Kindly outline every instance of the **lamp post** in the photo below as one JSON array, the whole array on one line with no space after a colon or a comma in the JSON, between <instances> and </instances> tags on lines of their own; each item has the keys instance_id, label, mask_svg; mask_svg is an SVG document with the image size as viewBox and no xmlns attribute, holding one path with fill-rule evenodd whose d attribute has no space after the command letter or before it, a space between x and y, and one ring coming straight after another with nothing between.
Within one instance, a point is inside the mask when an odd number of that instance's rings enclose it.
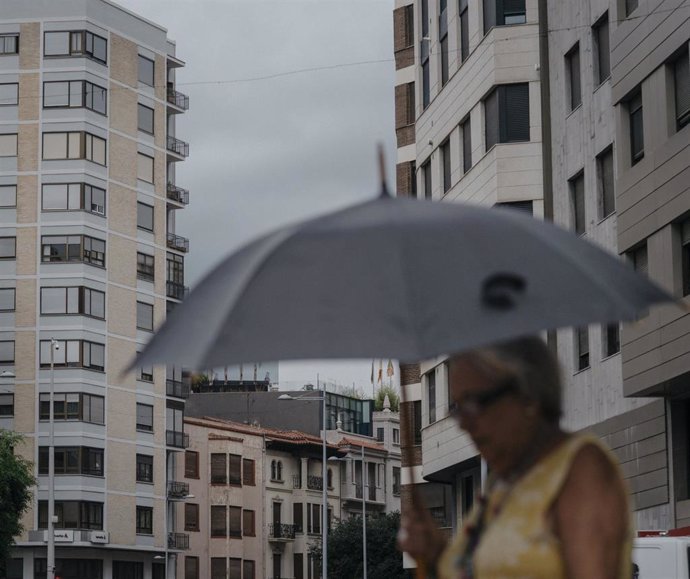
<instances>
[{"instance_id":1,"label":"lamp post","mask_svg":"<svg viewBox=\"0 0 690 579\"><path fill-rule=\"evenodd\" d=\"M48 535L47 540L47 579L55 579L55 548L54 525L54 496L55 492L54 483L55 472L54 465L54 352L59 349L59 343L52 336L50 339L50 379L49 402L49 436L48 459L48 526L47 531Z\"/></svg>"},{"instance_id":2,"label":"lamp post","mask_svg":"<svg viewBox=\"0 0 690 579\"><path fill-rule=\"evenodd\" d=\"M366 472L365 465L364 446L362 443L361 448L362 474L362 522L363 544L363 579L367 579L367 550L366 527L366 509L365 480Z\"/></svg>"},{"instance_id":3,"label":"lamp post","mask_svg":"<svg viewBox=\"0 0 690 579\"><path fill-rule=\"evenodd\" d=\"M284 394L278 397L279 400L318 400L322 402L321 408L322 422L322 521L322 579L327 579L327 526L328 520L327 516L328 508L327 485L327 460L326 415L326 398L325 385L323 390L319 390L319 379L317 374L317 389L321 392L321 396L299 396L295 397L288 394Z\"/></svg>"}]
</instances>

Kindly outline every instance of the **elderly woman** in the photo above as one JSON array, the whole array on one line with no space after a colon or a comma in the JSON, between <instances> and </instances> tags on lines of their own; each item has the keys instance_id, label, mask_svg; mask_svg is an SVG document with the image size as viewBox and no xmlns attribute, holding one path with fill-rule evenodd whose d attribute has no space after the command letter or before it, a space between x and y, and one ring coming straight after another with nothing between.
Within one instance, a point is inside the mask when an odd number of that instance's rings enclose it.
<instances>
[{"instance_id":1,"label":"elderly woman","mask_svg":"<svg viewBox=\"0 0 690 579\"><path fill-rule=\"evenodd\" d=\"M400 547L426 566L429 576L441 579L631 579L631 531L626 491L615 460L595 436L567 433L559 427L561 412L561 391L558 363L539 337L528 337L453 357L449 363L451 411L471 438L487 464L489 472L485 496L478 501L460 533L448 545L419 500L404 517L399 538Z\"/></svg>"}]
</instances>

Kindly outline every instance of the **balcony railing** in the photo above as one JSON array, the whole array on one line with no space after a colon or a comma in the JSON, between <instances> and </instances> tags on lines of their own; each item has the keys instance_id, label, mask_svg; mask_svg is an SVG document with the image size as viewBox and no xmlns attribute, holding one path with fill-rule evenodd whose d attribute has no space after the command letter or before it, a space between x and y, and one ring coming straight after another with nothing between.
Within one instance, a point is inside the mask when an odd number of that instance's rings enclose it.
<instances>
[{"instance_id":1,"label":"balcony railing","mask_svg":"<svg viewBox=\"0 0 690 579\"><path fill-rule=\"evenodd\" d=\"M285 524L271 523L269 526L269 540L294 540L296 531L296 525Z\"/></svg>"},{"instance_id":2,"label":"balcony railing","mask_svg":"<svg viewBox=\"0 0 690 579\"><path fill-rule=\"evenodd\" d=\"M178 431L170 430L166 430L166 442L167 446L179 448L187 448L189 445L189 437L186 433Z\"/></svg>"},{"instance_id":3,"label":"balcony railing","mask_svg":"<svg viewBox=\"0 0 690 579\"><path fill-rule=\"evenodd\" d=\"M302 483L301 476L299 475L293 475L293 489L301 489L302 487Z\"/></svg>"},{"instance_id":4,"label":"balcony railing","mask_svg":"<svg viewBox=\"0 0 690 579\"><path fill-rule=\"evenodd\" d=\"M167 101L172 104L181 109L186 111L189 107L189 97L182 93L171 88L167 88Z\"/></svg>"},{"instance_id":5,"label":"balcony railing","mask_svg":"<svg viewBox=\"0 0 690 579\"><path fill-rule=\"evenodd\" d=\"M167 147L168 151L172 152L180 156L185 157L189 157L189 144L183 141L172 136L168 135L167 140Z\"/></svg>"},{"instance_id":6,"label":"balcony railing","mask_svg":"<svg viewBox=\"0 0 690 579\"><path fill-rule=\"evenodd\" d=\"M323 490L323 477L310 475L307 478L307 488L313 490Z\"/></svg>"},{"instance_id":7,"label":"balcony railing","mask_svg":"<svg viewBox=\"0 0 690 579\"><path fill-rule=\"evenodd\" d=\"M182 284L176 282L170 281L166 281L166 293L167 297L176 299L181 301L186 296L189 291L188 287Z\"/></svg>"},{"instance_id":8,"label":"balcony railing","mask_svg":"<svg viewBox=\"0 0 690 579\"><path fill-rule=\"evenodd\" d=\"M189 535L184 533L169 532L168 535L168 548L175 550L185 550L189 549Z\"/></svg>"},{"instance_id":9,"label":"balcony railing","mask_svg":"<svg viewBox=\"0 0 690 579\"><path fill-rule=\"evenodd\" d=\"M190 384L182 381L167 379L166 382L166 395L179 398L188 398L190 394Z\"/></svg>"},{"instance_id":10,"label":"balcony railing","mask_svg":"<svg viewBox=\"0 0 690 579\"><path fill-rule=\"evenodd\" d=\"M167 183L167 198L171 200L179 203L185 205L189 204L189 191L183 188L177 186L171 183Z\"/></svg>"},{"instance_id":11,"label":"balcony railing","mask_svg":"<svg viewBox=\"0 0 690 579\"><path fill-rule=\"evenodd\" d=\"M189 239L175 234L168 231L166 240L168 248L187 253L189 250Z\"/></svg>"},{"instance_id":12,"label":"balcony railing","mask_svg":"<svg viewBox=\"0 0 690 579\"><path fill-rule=\"evenodd\" d=\"M169 481L167 484L167 494L168 498L173 499L183 499L189 496L189 484L184 482L174 481Z\"/></svg>"}]
</instances>

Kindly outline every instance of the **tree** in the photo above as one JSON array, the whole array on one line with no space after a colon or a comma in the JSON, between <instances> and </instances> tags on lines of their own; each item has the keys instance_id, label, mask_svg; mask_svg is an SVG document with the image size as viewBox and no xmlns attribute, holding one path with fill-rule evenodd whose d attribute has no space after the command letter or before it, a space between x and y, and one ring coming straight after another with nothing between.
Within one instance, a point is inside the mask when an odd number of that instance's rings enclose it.
<instances>
[{"instance_id":1,"label":"tree","mask_svg":"<svg viewBox=\"0 0 690 579\"><path fill-rule=\"evenodd\" d=\"M402 553L397 549L396 539L400 523L400 512L395 512L367 517L367 579L401 579L407 577L402 564ZM352 517L336 524L328 536L328 579L355 579L363 577L362 521L360 517ZM309 547L309 553L320 561L321 555L320 541L316 541Z\"/></svg>"},{"instance_id":2,"label":"tree","mask_svg":"<svg viewBox=\"0 0 690 579\"><path fill-rule=\"evenodd\" d=\"M379 411L383 410L385 397L387 394L391 405L391 410L398 413L399 409L400 397L395 387L389 385L385 385L377 390L375 401L375 410Z\"/></svg>"},{"instance_id":3,"label":"tree","mask_svg":"<svg viewBox=\"0 0 690 579\"><path fill-rule=\"evenodd\" d=\"M22 457L15 454L15 448L22 441L22 437L16 433L0 429L0 573L4 569L16 536L22 533L21 517L29 507L32 496L31 488L37 483L32 475L33 469L32 463Z\"/></svg>"}]
</instances>

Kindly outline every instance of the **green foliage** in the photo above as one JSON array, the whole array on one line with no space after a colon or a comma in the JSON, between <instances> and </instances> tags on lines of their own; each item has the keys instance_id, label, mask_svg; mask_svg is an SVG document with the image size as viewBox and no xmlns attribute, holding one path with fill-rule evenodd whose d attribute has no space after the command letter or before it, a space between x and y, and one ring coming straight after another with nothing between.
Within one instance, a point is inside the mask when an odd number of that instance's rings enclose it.
<instances>
[{"instance_id":1,"label":"green foliage","mask_svg":"<svg viewBox=\"0 0 690 579\"><path fill-rule=\"evenodd\" d=\"M29 507L32 496L31 488L37 483L32 474L33 470L32 463L15 454L15 447L23 441L20 435L6 430L0 430L0 569L4 567L6 561L9 557L14 538L22 533L21 517Z\"/></svg>"},{"instance_id":2,"label":"green foliage","mask_svg":"<svg viewBox=\"0 0 690 579\"><path fill-rule=\"evenodd\" d=\"M400 512L391 513L367 517L367 579L402 579L407 576L402 565L402 553L397 549L396 538L400 523ZM328 579L354 579L363 577L362 517L352 517L335 525L328 537ZM320 561L321 553L320 541L312 543L308 551Z\"/></svg>"},{"instance_id":3,"label":"green foliage","mask_svg":"<svg viewBox=\"0 0 690 579\"><path fill-rule=\"evenodd\" d=\"M353 386L343 388L340 392L341 395L357 399L364 399L365 397L363 393L360 389L357 389Z\"/></svg>"},{"instance_id":4,"label":"green foliage","mask_svg":"<svg viewBox=\"0 0 690 579\"><path fill-rule=\"evenodd\" d=\"M385 396L388 395L391 407L391 411L395 412L399 412L400 397L395 387L389 385L385 385L377 389L375 401L375 411L382 411L383 409Z\"/></svg>"}]
</instances>

